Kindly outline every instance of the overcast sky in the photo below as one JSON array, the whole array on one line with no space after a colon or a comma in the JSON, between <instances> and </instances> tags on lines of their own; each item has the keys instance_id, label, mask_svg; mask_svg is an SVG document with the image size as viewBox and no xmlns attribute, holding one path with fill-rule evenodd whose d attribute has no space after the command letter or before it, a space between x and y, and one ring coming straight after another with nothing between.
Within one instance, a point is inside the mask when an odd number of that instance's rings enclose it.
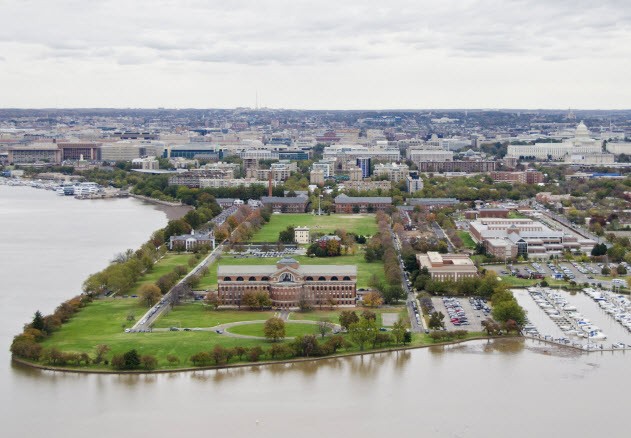
<instances>
[{"instance_id":1,"label":"overcast sky","mask_svg":"<svg viewBox=\"0 0 631 438\"><path fill-rule=\"evenodd\" d=\"M254 105L257 91L260 106L307 109L476 108L631 108L631 0L435 0L324 0L312 1L290 0L0 0L0 107L170 107L227 108Z\"/></svg>"}]
</instances>

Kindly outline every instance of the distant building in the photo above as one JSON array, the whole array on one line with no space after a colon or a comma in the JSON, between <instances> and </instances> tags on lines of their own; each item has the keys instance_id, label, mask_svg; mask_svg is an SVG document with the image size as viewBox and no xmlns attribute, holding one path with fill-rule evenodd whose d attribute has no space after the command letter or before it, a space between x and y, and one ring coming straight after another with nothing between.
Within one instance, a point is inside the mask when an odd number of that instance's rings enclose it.
<instances>
[{"instance_id":1,"label":"distant building","mask_svg":"<svg viewBox=\"0 0 631 438\"><path fill-rule=\"evenodd\" d=\"M309 244L310 242L310 231L308 227L300 227L300 226L294 228L294 239L295 243L302 244Z\"/></svg>"},{"instance_id":2,"label":"distant building","mask_svg":"<svg viewBox=\"0 0 631 438\"><path fill-rule=\"evenodd\" d=\"M151 170L155 170L159 169L159 161L154 158L136 158L132 160L132 167L138 169Z\"/></svg>"},{"instance_id":3,"label":"distant building","mask_svg":"<svg viewBox=\"0 0 631 438\"><path fill-rule=\"evenodd\" d=\"M459 172L476 173L491 172L495 170L497 161L466 161L423 161L416 163L419 172L432 172L436 173L447 172Z\"/></svg>"},{"instance_id":4,"label":"distant building","mask_svg":"<svg viewBox=\"0 0 631 438\"><path fill-rule=\"evenodd\" d=\"M325 181L324 172L320 169L315 169L310 171L310 183L313 184L320 186L324 186Z\"/></svg>"},{"instance_id":5,"label":"distant building","mask_svg":"<svg viewBox=\"0 0 631 438\"><path fill-rule=\"evenodd\" d=\"M195 234L195 230L190 233L192 234L188 234L176 236L171 236L169 240L169 250L182 250L191 251L200 246L207 245L211 249L215 249L215 237L213 232L199 234Z\"/></svg>"},{"instance_id":6,"label":"distant building","mask_svg":"<svg viewBox=\"0 0 631 438\"><path fill-rule=\"evenodd\" d=\"M355 213L370 213L378 211L387 211L392 205L392 197L352 197L342 194L334 198L335 210L336 213L344 213L348 214Z\"/></svg>"},{"instance_id":7,"label":"distant building","mask_svg":"<svg viewBox=\"0 0 631 438\"><path fill-rule=\"evenodd\" d=\"M350 181L362 181L363 179L363 172L361 168L359 167L352 167L349 171L349 175Z\"/></svg>"},{"instance_id":8,"label":"distant building","mask_svg":"<svg viewBox=\"0 0 631 438\"><path fill-rule=\"evenodd\" d=\"M465 211L465 218L470 220L474 220L478 218L508 218L509 214L509 210L504 208L485 208L485 209Z\"/></svg>"},{"instance_id":9,"label":"distant building","mask_svg":"<svg viewBox=\"0 0 631 438\"><path fill-rule=\"evenodd\" d=\"M535 184L542 183L544 179L543 173L535 170L528 170L521 172L517 172L497 171L491 172L491 177L494 182L516 182L524 184Z\"/></svg>"},{"instance_id":10,"label":"distant building","mask_svg":"<svg viewBox=\"0 0 631 438\"><path fill-rule=\"evenodd\" d=\"M360 157L356 159L356 163L357 167L361 169L363 179L364 178L368 178L371 174L371 158L369 157Z\"/></svg>"},{"instance_id":11,"label":"distant building","mask_svg":"<svg viewBox=\"0 0 631 438\"><path fill-rule=\"evenodd\" d=\"M218 296L222 305L233 306L241 306L244 293L251 291L265 291L269 293L273 307L282 308L294 308L299 306L300 301L305 300L313 305L330 303L332 301L342 306L354 306L356 301L357 266L351 265L300 265L295 259L289 258L280 259L275 265L220 265L217 272L218 280Z\"/></svg>"},{"instance_id":12,"label":"distant building","mask_svg":"<svg viewBox=\"0 0 631 438\"><path fill-rule=\"evenodd\" d=\"M278 213L302 213L306 212L307 206L310 198L303 196L291 197L265 196L261 198L261 203L266 207L271 207L272 211Z\"/></svg>"},{"instance_id":13,"label":"distant building","mask_svg":"<svg viewBox=\"0 0 631 438\"><path fill-rule=\"evenodd\" d=\"M408 198L407 203L411 206L419 206L425 208L429 208L449 206L453 206L458 204L461 202L455 198Z\"/></svg>"},{"instance_id":14,"label":"distant building","mask_svg":"<svg viewBox=\"0 0 631 438\"><path fill-rule=\"evenodd\" d=\"M101 149L102 143L92 142L58 142L57 145L61 152L61 157L62 161L77 161L82 159L88 161L101 161Z\"/></svg>"},{"instance_id":15,"label":"distant building","mask_svg":"<svg viewBox=\"0 0 631 438\"><path fill-rule=\"evenodd\" d=\"M463 254L441 254L437 252L429 252L425 254L417 254L416 257L420 268L427 268L433 280L442 281L457 281L466 278L473 278L478 276L477 268L469 257Z\"/></svg>"},{"instance_id":16,"label":"distant building","mask_svg":"<svg viewBox=\"0 0 631 438\"><path fill-rule=\"evenodd\" d=\"M419 176L418 172L410 172L406 177L406 188L409 194L423 189L423 181Z\"/></svg>"},{"instance_id":17,"label":"distant building","mask_svg":"<svg viewBox=\"0 0 631 438\"><path fill-rule=\"evenodd\" d=\"M376 190L389 191L391 188L391 181L376 181L352 180L343 183L345 189L351 190L362 191L371 191Z\"/></svg>"},{"instance_id":18,"label":"distant building","mask_svg":"<svg viewBox=\"0 0 631 438\"><path fill-rule=\"evenodd\" d=\"M29 164L43 162L53 164L61 164L61 151L54 142L49 144L36 144L29 146L12 146L8 148L8 155L7 159L9 164Z\"/></svg>"},{"instance_id":19,"label":"distant building","mask_svg":"<svg viewBox=\"0 0 631 438\"><path fill-rule=\"evenodd\" d=\"M407 177L409 171L409 167L405 164L389 163L380 163L375 166L374 174L379 177L387 177L389 181L396 182L403 180Z\"/></svg>"}]
</instances>

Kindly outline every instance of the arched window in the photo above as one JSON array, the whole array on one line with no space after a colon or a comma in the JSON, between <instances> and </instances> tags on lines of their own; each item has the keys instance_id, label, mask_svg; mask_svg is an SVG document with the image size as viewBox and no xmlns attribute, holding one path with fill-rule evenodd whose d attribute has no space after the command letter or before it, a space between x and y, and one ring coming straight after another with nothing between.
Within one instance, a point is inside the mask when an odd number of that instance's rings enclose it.
<instances>
[{"instance_id":1,"label":"arched window","mask_svg":"<svg viewBox=\"0 0 631 438\"><path fill-rule=\"evenodd\" d=\"M325 277L321 276L318 278L318 281L326 281Z\"/></svg>"},{"instance_id":2,"label":"arched window","mask_svg":"<svg viewBox=\"0 0 631 438\"><path fill-rule=\"evenodd\" d=\"M244 281L243 277L237 277L236 280L237 281L241 282Z\"/></svg>"},{"instance_id":3,"label":"arched window","mask_svg":"<svg viewBox=\"0 0 631 438\"><path fill-rule=\"evenodd\" d=\"M334 276L329 279L332 281L338 281L338 277L336 276Z\"/></svg>"},{"instance_id":4,"label":"arched window","mask_svg":"<svg viewBox=\"0 0 631 438\"><path fill-rule=\"evenodd\" d=\"M279 282L294 282L294 278L293 277L290 273L286 272L281 275L279 279Z\"/></svg>"},{"instance_id":5,"label":"arched window","mask_svg":"<svg viewBox=\"0 0 631 438\"><path fill-rule=\"evenodd\" d=\"M256 278L252 276L250 277L249 277L248 281L256 281Z\"/></svg>"},{"instance_id":6,"label":"arched window","mask_svg":"<svg viewBox=\"0 0 631 438\"><path fill-rule=\"evenodd\" d=\"M313 277L309 276L304 280L309 281L313 281Z\"/></svg>"},{"instance_id":7,"label":"arched window","mask_svg":"<svg viewBox=\"0 0 631 438\"><path fill-rule=\"evenodd\" d=\"M231 277L224 277L223 281L232 281Z\"/></svg>"},{"instance_id":8,"label":"arched window","mask_svg":"<svg viewBox=\"0 0 631 438\"><path fill-rule=\"evenodd\" d=\"M345 281L349 281L352 279L348 276L344 276L343 279Z\"/></svg>"},{"instance_id":9,"label":"arched window","mask_svg":"<svg viewBox=\"0 0 631 438\"><path fill-rule=\"evenodd\" d=\"M269 281L269 277L265 276L260 279L263 281Z\"/></svg>"}]
</instances>

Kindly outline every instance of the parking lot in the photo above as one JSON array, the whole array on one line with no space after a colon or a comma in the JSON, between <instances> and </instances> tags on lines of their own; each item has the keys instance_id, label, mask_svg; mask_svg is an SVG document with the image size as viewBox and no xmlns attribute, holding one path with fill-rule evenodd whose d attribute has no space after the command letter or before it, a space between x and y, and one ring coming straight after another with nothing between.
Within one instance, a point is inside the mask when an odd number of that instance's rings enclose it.
<instances>
[{"instance_id":1,"label":"parking lot","mask_svg":"<svg viewBox=\"0 0 631 438\"><path fill-rule=\"evenodd\" d=\"M482 327L481 322L489 316L483 309L474 309L470 298L466 297L446 297L446 301L443 297L432 297L432 302L436 311L442 312L445 316L444 323L446 330L466 330L472 332L477 332L482 331ZM454 315L454 309L460 309L460 315L463 315L467 322L467 324L456 325L451 321L450 312L447 307L450 308L452 315ZM464 319L459 317L457 311L454 316L460 320Z\"/></svg>"}]
</instances>

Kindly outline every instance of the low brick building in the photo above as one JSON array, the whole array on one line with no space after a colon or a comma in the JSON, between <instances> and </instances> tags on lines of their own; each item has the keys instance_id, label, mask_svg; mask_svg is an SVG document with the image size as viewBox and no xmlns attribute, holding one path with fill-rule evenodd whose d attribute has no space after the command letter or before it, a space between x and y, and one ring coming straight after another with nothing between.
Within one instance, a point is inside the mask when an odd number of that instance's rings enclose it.
<instances>
[{"instance_id":1,"label":"low brick building","mask_svg":"<svg viewBox=\"0 0 631 438\"><path fill-rule=\"evenodd\" d=\"M420 268L427 268L433 280L442 281L456 281L465 278L470 278L478 276L477 268L469 257L463 254L441 254L437 252L429 252L425 254L417 254L417 261Z\"/></svg>"},{"instance_id":2,"label":"low brick building","mask_svg":"<svg viewBox=\"0 0 631 438\"><path fill-rule=\"evenodd\" d=\"M342 213L350 214L354 213L370 213L378 211L387 211L392 205L392 197L352 197L342 194L336 197L334 201L335 205L335 213Z\"/></svg>"},{"instance_id":3,"label":"low brick building","mask_svg":"<svg viewBox=\"0 0 631 438\"><path fill-rule=\"evenodd\" d=\"M261 198L261 203L266 207L271 207L274 212L281 213L302 213L306 212L307 207L309 200L309 198L305 196L288 197L266 196Z\"/></svg>"}]
</instances>

